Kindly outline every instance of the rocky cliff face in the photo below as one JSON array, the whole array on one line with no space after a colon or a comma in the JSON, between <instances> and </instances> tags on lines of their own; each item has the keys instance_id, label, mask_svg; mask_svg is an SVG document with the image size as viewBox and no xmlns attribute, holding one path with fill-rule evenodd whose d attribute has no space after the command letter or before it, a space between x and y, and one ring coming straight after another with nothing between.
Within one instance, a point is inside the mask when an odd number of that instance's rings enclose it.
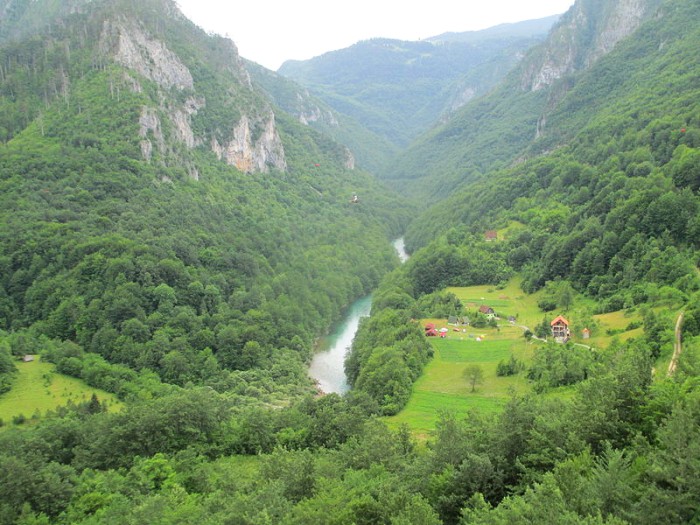
<instances>
[{"instance_id":1,"label":"rocky cliff face","mask_svg":"<svg viewBox=\"0 0 700 525\"><path fill-rule=\"evenodd\" d=\"M251 125L251 119L244 115L234 129L233 134L233 139L225 144L221 144L214 138L210 146L220 160L224 160L227 164L236 166L239 170L247 173L258 172L267 172L270 166L280 170L286 170L286 163L283 146L276 129L274 113L270 111L266 116L256 122L256 126ZM262 132L256 140L253 135L252 129L262 127Z\"/></svg>"},{"instance_id":2,"label":"rocky cliff face","mask_svg":"<svg viewBox=\"0 0 700 525\"><path fill-rule=\"evenodd\" d=\"M176 54L169 50L165 43L150 37L136 21L122 18L117 20L108 20L104 22L100 43L102 50L112 52L115 60L124 66L135 71L166 89L173 87L179 90L193 89L194 81L189 69L180 61Z\"/></svg>"},{"instance_id":3,"label":"rocky cliff face","mask_svg":"<svg viewBox=\"0 0 700 525\"><path fill-rule=\"evenodd\" d=\"M100 54L111 58L119 64L156 84L160 91L160 101L157 107L144 107L139 118L142 156L146 160L151 161L155 151L165 158L170 152L167 138L184 144L189 150L207 143L219 158L247 173L266 172L271 168L287 170L284 148L275 124L275 117L271 107L253 108L239 108L242 112L246 111L237 122L230 122L230 139L223 143L196 133L193 128L193 118L207 103L206 98L197 94L195 80L190 70L174 52L169 49L166 43L152 36L138 21L124 17L106 20L103 24L99 47ZM250 78L237 53L235 47L231 42L225 67L239 80L241 90L252 90ZM168 119L172 132L170 138L164 135L162 118ZM138 92L142 89L137 78L133 78L132 84ZM186 95L176 97L169 96L173 89Z\"/></svg>"},{"instance_id":4,"label":"rocky cliff face","mask_svg":"<svg viewBox=\"0 0 700 525\"><path fill-rule=\"evenodd\" d=\"M521 86L523 90L537 91L547 87L565 76L590 67L595 61L612 50L617 43L632 33L650 16L655 12L661 0L578 0L575 4L552 30L546 43L531 54L526 61L521 79Z\"/></svg>"}]
</instances>

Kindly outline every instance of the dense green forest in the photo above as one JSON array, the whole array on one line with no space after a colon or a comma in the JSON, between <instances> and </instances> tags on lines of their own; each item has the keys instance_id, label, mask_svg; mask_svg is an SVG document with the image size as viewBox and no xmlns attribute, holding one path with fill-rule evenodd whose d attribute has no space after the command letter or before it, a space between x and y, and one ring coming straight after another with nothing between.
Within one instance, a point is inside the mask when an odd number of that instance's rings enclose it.
<instances>
[{"instance_id":1,"label":"dense green forest","mask_svg":"<svg viewBox=\"0 0 700 525\"><path fill-rule=\"evenodd\" d=\"M598 60L619 48L606 49L604 42L613 41L630 28L663 12L662 18L674 15L675 9L683 9L680 5L654 0L642 0L627 12L627 3L580 0L555 25L548 40L542 45L531 47L525 56L491 92L469 104L452 116L445 125L435 126L420 137L380 175L401 193L421 195L429 205L449 196L460 188L491 175L494 171L553 150L570 143L592 115L608 102L607 96L611 88L618 88L625 82L644 91L652 79L661 77L661 71L648 67L647 60L669 61L667 44L685 39L692 41L693 26L687 26L688 31L671 29L677 23L685 27L685 21L679 20L671 24L659 23L670 32L659 34L650 29L644 44L640 28L628 41L634 50L627 59L589 85L592 89L577 89L574 97L571 92L581 78L589 78L590 68L599 67ZM611 80L607 86L600 84L600 80ZM628 19L623 25L619 19Z\"/></svg>"},{"instance_id":2,"label":"dense green forest","mask_svg":"<svg viewBox=\"0 0 700 525\"><path fill-rule=\"evenodd\" d=\"M129 89L130 80L115 66L86 67L90 50L87 43L81 48L68 26L50 38L7 46L3 53L5 105L14 111L4 112L6 141L0 159L2 183L2 328L12 332L13 351L18 354L42 345L41 338L71 341L113 363L156 372L164 381L183 386L191 381L226 387L231 370L282 368L281 374L299 386L312 342L354 298L371 290L396 260L385 239L402 227L398 205L377 187L374 198L363 199L362 207L347 204L357 186L373 191L369 176L342 168L343 148L282 115L278 119L289 160L287 172L244 176L203 149L171 151L147 164L140 159L139 110L157 97L158 87L141 78L142 90ZM67 95L40 102L46 82L52 83L57 66L75 78ZM196 85L208 98L226 78L225 72L209 70ZM219 135L226 132L205 114L194 124ZM21 65L42 58L35 72ZM231 100L223 108L238 111ZM71 45L70 60L64 52Z\"/></svg>"},{"instance_id":3,"label":"dense green forest","mask_svg":"<svg viewBox=\"0 0 700 525\"><path fill-rule=\"evenodd\" d=\"M25 355L38 355L60 372L117 395L124 407L115 411L97 397L0 422L0 524L479 524L531 523L622 524L694 523L700 519L700 295L699 252L700 129L698 59L700 4L694 0L668 1L634 33L588 67L560 79L551 91L504 95L512 85L477 101L418 141L395 166L417 181L401 191L438 185L430 195L450 195L421 214L366 172L350 167L342 136L363 137L350 124L333 138L300 122L291 105L297 88L258 71L253 82L229 40L208 35L183 18L171 0L61 2L0 0L0 395L11 390ZM459 418L445 410L431 436L418 438L406 427L388 428L383 417L401 411L434 351L418 320L459 315L464 307L445 287L487 284L496 288L517 274L526 293L544 290L538 305L544 313L567 305L575 293L597 312L643 312L643 334L596 350L552 343L535 347L531 363L503 362L502 374L521 373L532 386L531 395L513 395L500 411ZM320 396L306 371L315 343L354 299L373 292L372 316L362 321L345 366L351 392ZM275 130L280 141L262 169L236 169L212 144L231 144L241 121L249 122L253 149ZM673 340L670 306L684 310L683 351L674 375L656 367ZM165 64L123 58L110 30L165 58ZM405 231L412 256L402 267L389 240ZM615 0L576 3L604 17ZM555 99L537 136L538 107ZM466 144L480 156L463 163ZM486 230L499 230L498 240L485 239ZM482 138L474 118L490 130Z\"/></svg>"},{"instance_id":4,"label":"dense green forest","mask_svg":"<svg viewBox=\"0 0 700 525\"><path fill-rule=\"evenodd\" d=\"M696 267L698 246L697 151L700 146L696 47L700 32L686 21L697 13L697 5L687 3L670 8L662 19L647 23L637 36L623 43L578 79L549 121L553 129L530 146L531 150L549 152L509 168L492 171L487 178L435 206L411 226L407 239L414 247L426 244L448 225L474 235L515 224L502 251L504 263L526 275L526 290L540 289L548 280L567 279L580 291L610 302L611 309L640 302L656 287L675 286L681 293L693 293L698 287ZM473 237L456 232L445 237L450 245L470 244ZM562 137L572 137L567 145L557 146Z\"/></svg>"},{"instance_id":5,"label":"dense green forest","mask_svg":"<svg viewBox=\"0 0 700 525\"><path fill-rule=\"evenodd\" d=\"M700 146L696 47L700 33L689 21L699 13L695 2L665 4L658 19L650 21L586 71L559 82L571 84L548 119L547 131L535 139L522 131L516 141L498 139L509 147L478 157L483 166L490 166L490 171L431 207L409 226L406 237L408 247L417 252L402 271L403 277L384 283L391 308L416 319L414 302L445 287L503 283L516 273L522 276L525 293L562 285L597 301L597 314L661 303L694 305L700 288L698 230L697 151ZM498 95L471 104L451 123L437 129L415 147L418 152L442 133L449 133L453 144L464 140L465 148L474 148L475 128L460 128L466 118L472 118L488 105L528 107L519 103L524 96L531 101L543 94L517 93L507 98L508 82ZM522 114L515 110L507 116L487 110L482 117L489 132L522 124ZM442 161L468 180L473 176L472 163L461 165L450 157ZM496 243L484 240L485 231L503 229L505 238ZM503 161L514 156L517 148L528 153L506 168ZM652 356L658 357L659 345L652 345Z\"/></svg>"}]
</instances>

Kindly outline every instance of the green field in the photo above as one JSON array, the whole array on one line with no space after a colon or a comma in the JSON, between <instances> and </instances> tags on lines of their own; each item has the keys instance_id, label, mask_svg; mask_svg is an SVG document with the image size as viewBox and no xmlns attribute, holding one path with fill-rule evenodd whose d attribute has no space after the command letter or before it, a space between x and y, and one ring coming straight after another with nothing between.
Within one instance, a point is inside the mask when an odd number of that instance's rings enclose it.
<instances>
[{"instance_id":1,"label":"green field","mask_svg":"<svg viewBox=\"0 0 700 525\"><path fill-rule=\"evenodd\" d=\"M458 297L468 310L476 310L482 305L490 306L504 319L511 315L517 318L517 324L527 326L532 329L537 323L541 322L543 314L537 306L538 294L527 295L520 289L521 279L517 278L509 281L505 287L500 288L490 285L467 287L453 287L446 289Z\"/></svg>"},{"instance_id":2,"label":"green field","mask_svg":"<svg viewBox=\"0 0 700 525\"><path fill-rule=\"evenodd\" d=\"M118 409L122 405L113 394L87 386L83 381L55 372L55 365L39 361L37 355L37 360L30 362L17 362L18 373L12 388L9 392L0 395L0 417L6 425L12 422L13 418L22 414L28 419L36 414L43 415L49 410L53 410L60 406L64 406L70 401L76 404L90 400L94 392L101 402L107 402L110 410Z\"/></svg>"},{"instance_id":3,"label":"green field","mask_svg":"<svg viewBox=\"0 0 700 525\"><path fill-rule=\"evenodd\" d=\"M445 338L431 338L436 353L416 383L407 406L397 415L385 419L393 428L405 423L418 437L429 437L443 410L464 416L474 410L487 413L497 412L513 393L526 393L531 389L524 372L512 377L497 377L496 370L499 361L509 359L511 355L529 364L536 342L527 343L523 337L524 327L532 329L546 317L551 320L558 312L543 313L537 306L538 294L526 295L520 288L520 279L513 279L505 287L479 286L447 289L460 299L468 311L473 311L484 305L492 307L501 318L497 329L448 326L446 319L424 319L424 323L433 322L437 329L449 328ZM631 314L621 311L602 315L588 316L596 322L596 335L588 341L574 334L573 341L603 348L616 338L622 340L643 335L643 330L639 328L608 336L607 331L624 329L633 321L641 321L639 314ZM484 382L472 393L462 373L469 364L478 364L484 371ZM579 297L575 304L565 315L572 322L591 309L590 301ZM571 396L572 388L552 390L548 395ZM514 316L517 320L512 326L507 320L508 316Z\"/></svg>"},{"instance_id":4,"label":"green field","mask_svg":"<svg viewBox=\"0 0 700 525\"><path fill-rule=\"evenodd\" d=\"M443 410L463 416L473 410L491 413L498 411L514 392L519 393L528 392L530 387L523 372L516 376L508 377L497 377L496 370L499 361L509 359L512 353L518 359L529 361L534 344L529 344L522 338L509 338L493 329L483 329L464 332L450 332L445 339L434 337L431 341L435 349L435 356L426 367L423 374L416 383L411 397L405 409L397 415L386 419L391 426L398 426L404 423L419 437L428 437ZM461 374L469 364L478 364L484 372L484 382L473 391ZM476 340L477 334L486 336L481 342Z\"/></svg>"}]
</instances>

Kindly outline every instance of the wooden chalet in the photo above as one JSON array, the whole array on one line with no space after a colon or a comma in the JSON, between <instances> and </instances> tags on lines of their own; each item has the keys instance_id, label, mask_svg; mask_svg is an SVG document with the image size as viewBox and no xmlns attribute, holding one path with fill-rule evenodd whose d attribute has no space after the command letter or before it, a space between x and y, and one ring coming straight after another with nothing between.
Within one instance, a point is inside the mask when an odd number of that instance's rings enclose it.
<instances>
[{"instance_id":1,"label":"wooden chalet","mask_svg":"<svg viewBox=\"0 0 700 525\"><path fill-rule=\"evenodd\" d=\"M558 316L550 323L551 327L552 335L555 340L564 342L568 340L570 336L569 321L561 315Z\"/></svg>"}]
</instances>

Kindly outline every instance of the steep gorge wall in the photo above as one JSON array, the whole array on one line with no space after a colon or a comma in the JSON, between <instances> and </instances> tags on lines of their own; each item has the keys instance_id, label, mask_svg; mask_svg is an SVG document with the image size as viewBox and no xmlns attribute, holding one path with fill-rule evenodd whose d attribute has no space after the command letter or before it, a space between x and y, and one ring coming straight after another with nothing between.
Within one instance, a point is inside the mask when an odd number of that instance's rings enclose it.
<instances>
[{"instance_id":1,"label":"steep gorge wall","mask_svg":"<svg viewBox=\"0 0 700 525\"><path fill-rule=\"evenodd\" d=\"M637 30L643 22L657 10L661 0L578 0L553 29L546 43L541 46L526 60L521 79L521 89L528 91L537 91L550 86L556 81L574 73L588 68L601 57L610 52L616 44Z\"/></svg>"},{"instance_id":2,"label":"steep gorge wall","mask_svg":"<svg viewBox=\"0 0 700 525\"><path fill-rule=\"evenodd\" d=\"M160 103L158 107L142 108L140 120L141 149L144 159L151 160L155 151L162 156L168 155L168 140L163 133L162 118L168 118L173 130L172 138L190 149L207 144L220 159L244 172L267 172L272 168L284 171L287 167L284 148L276 126L274 113L270 107L240 108L241 114L239 121L230 123L230 139L224 142L196 134L192 125L193 117L208 104L206 98L196 93L196 80L189 69L163 41L153 38L139 22L127 18L107 19L103 24L99 47L102 54L111 57L119 64L156 84L159 88ZM252 89L249 78L235 53L235 46L232 51L230 66L242 80L242 89ZM172 90L187 94L185 98L168 96ZM138 90L142 89L137 80L131 83Z\"/></svg>"}]
</instances>

